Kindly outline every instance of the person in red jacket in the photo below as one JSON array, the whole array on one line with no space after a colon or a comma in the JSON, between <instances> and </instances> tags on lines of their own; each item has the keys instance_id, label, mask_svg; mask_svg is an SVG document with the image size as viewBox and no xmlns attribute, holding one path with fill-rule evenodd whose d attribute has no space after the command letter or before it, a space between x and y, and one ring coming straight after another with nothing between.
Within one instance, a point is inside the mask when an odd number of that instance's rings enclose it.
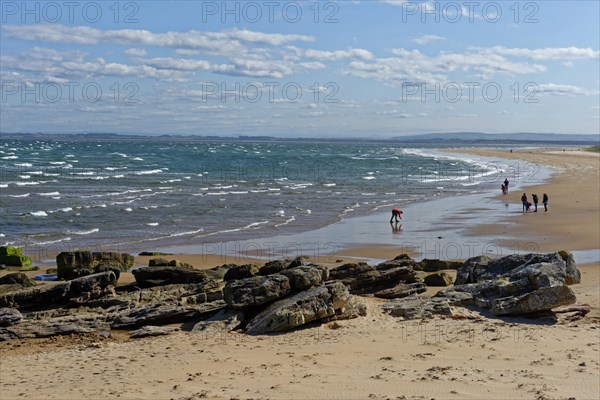
<instances>
[{"instance_id":1,"label":"person in red jacket","mask_svg":"<svg viewBox=\"0 0 600 400\"><path fill-rule=\"evenodd\" d=\"M398 218L402 219L402 217L403 211L402 211L398 209L393 209L392 212L392 216L390 220L390 224L392 221L393 223L394 217L396 222L399 222Z\"/></svg>"}]
</instances>

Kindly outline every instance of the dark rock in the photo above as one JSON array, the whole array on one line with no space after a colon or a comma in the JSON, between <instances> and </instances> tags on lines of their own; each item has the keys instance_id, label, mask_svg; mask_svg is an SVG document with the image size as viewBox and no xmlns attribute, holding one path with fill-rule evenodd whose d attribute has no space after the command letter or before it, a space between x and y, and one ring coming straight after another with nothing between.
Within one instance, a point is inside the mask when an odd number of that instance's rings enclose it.
<instances>
[{"instance_id":1,"label":"dark rock","mask_svg":"<svg viewBox=\"0 0 600 400\"><path fill-rule=\"evenodd\" d=\"M199 322L193 327L192 332L197 333L201 333L204 335L213 335L231 331L239 327L244 320L245 315L243 311L237 310L225 309L218 312L217 314L210 318Z\"/></svg>"},{"instance_id":2,"label":"dark rock","mask_svg":"<svg viewBox=\"0 0 600 400\"><path fill-rule=\"evenodd\" d=\"M246 332L250 334L261 334L287 331L311 322L335 316L337 310L342 309L348 302L351 297L346 287L341 282L332 282L332 283L312 288L276 302L270 305L250 321L246 328Z\"/></svg>"},{"instance_id":3,"label":"dark rock","mask_svg":"<svg viewBox=\"0 0 600 400\"><path fill-rule=\"evenodd\" d=\"M424 280L425 284L432 287L444 287L448 286L452 284L453 280L452 276L444 272L438 272L426 276Z\"/></svg>"},{"instance_id":4,"label":"dark rock","mask_svg":"<svg viewBox=\"0 0 600 400\"><path fill-rule=\"evenodd\" d=\"M53 304L80 304L86 301L97 298L114 295L114 287L117 281L115 275L112 271L108 271L75 279L54 285L43 285L10 293L0 296L0 307L11 307L16 308L39 305L46 306Z\"/></svg>"},{"instance_id":5,"label":"dark rock","mask_svg":"<svg viewBox=\"0 0 600 400\"><path fill-rule=\"evenodd\" d=\"M11 266L25 267L31 265L31 258L22 254L22 250L19 248L0 246L0 265Z\"/></svg>"},{"instance_id":6,"label":"dark rock","mask_svg":"<svg viewBox=\"0 0 600 400\"><path fill-rule=\"evenodd\" d=\"M191 283L200 283L206 281L208 278L205 272L196 269L171 266L156 266L152 267L143 267L132 270L132 274L133 274L137 283L144 287L172 284Z\"/></svg>"},{"instance_id":7,"label":"dark rock","mask_svg":"<svg viewBox=\"0 0 600 400\"><path fill-rule=\"evenodd\" d=\"M73 279L77 277L82 276L83 272L75 272L79 269L87 270L95 273L100 272L95 269L101 267L112 269L117 268L120 272L124 272L133 266L134 258L132 255L125 253L77 251L75 252L62 252L56 257L57 267L57 273L59 278L67 280Z\"/></svg>"},{"instance_id":8,"label":"dark rock","mask_svg":"<svg viewBox=\"0 0 600 400\"><path fill-rule=\"evenodd\" d=\"M223 278L224 281L230 281L242 279L249 278L256 275L259 270L258 266L251 264L247 264L245 265L237 265L232 267L228 269Z\"/></svg>"},{"instance_id":9,"label":"dark rock","mask_svg":"<svg viewBox=\"0 0 600 400\"><path fill-rule=\"evenodd\" d=\"M22 314L17 310L13 308L0 308L0 327L6 327L14 325L20 323L23 318Z\"/></svg>"},{"instance_id":10,"label":"dark rock","mask_svg":"<svg viewBox=\"0 0 600 400\"><path fill-rule=\"evenodd\" d=\"M389 299L397 298L401 298L416 294L425 292L426 288L425 284L421 282L414 282L416 283L407 284L401 283L391 288L381 290L373 293L375 297Z\"/></svg>"},{"instance_id":11,"label":"dark rock","mask_svg":"<svg viewBox=\"0 0 600 400\"><path fill-rule=\"evenodd\" d=\"M290 262L287 268L293 268L297 267L304 266L308 265L308 257L306 256L298 256Z\"/></svg>"},{"instance_id":12,"label":"dark rock","mask_svg":"<svg viewBox=\"0 0 600 400\"><path fill-rule=\"evenodd\" d=\"M148 265L149 267L160 266L168 266L169 264L169 260L162 258L155 258L149 260Z\"/></svg>"},{"instance_id":13,"label":"dark rock","mask_svg":"<svg viewBox=\"0 0 600 400\"><path fill-rule=\"evenodd\" d=\"M219 266L206 270L202 270L207 274L208 279L218 280L222 281L226 273L233 265L234 264L226 265L228 264Z\"/></svg>"},{"instance_id":14,"label":"dark rock","mask_svg":"<svg viewBox=\"0 0 600 400\"><path fill-rule=\"evenodd\" d=\"M136 338L151 337L168 335L172 333L180 330L179 328L169 327L163 327L147 325L140 328L129 333L130 338Z\"/></svg>"},{"instance_id":15,"label":"dark rock","mask_svg":"<svg viewBox=\"0 0 600 400\"><path fill-rule=\"evenodd\" d=\"M80 326L75 324L47 321L37 321L34 323L27 323L23 322L17 325L0 329L0 341L19 339L41 338L62 335L66 335L93 332L93 329Z\"/></svg>"},{"instance_id":16,"label":"dark rock","mask_svg":"<svg viewBox=\"0 0 600 400\"><path fill-rule=\"evenodd\" d=\"M297 267L284 270L279 274L286 276L289 279L290 285L292 291L298 291L305 290L318 285L328 279L328 270L322 267L304 266Z\"/></svg>"},{"instance_id":17,"label":"dark rock","mask_svg":"<svg viewBox=\"0 0 600 400\"><path fill-rule=\"evenodd\" d=\"M371 266L365 263L345 264L337 268L330 271L330 279L340 281L348 286L350 293L360 295L367 295L393 288L401 284L416 283L419 279L416 272L412 267L414 261L410 260L390 260L375 266Z\"/></svg>"},{"instance_id":18,"label":"dark rock","mask_svg":"<svg viewBox=\"0 0 600 400\"><path fill-rule=\"evenodd\" d=\"M149 325L165 325L184 322L193 319L201 318L203 316L207 317L224 308L226 304L222 301L216 301L214 302L192 307L188 306L187 307L171 304L155 304L139 307L123 312L116 318L112 324L113 329L129 328L138 326Z\"/></svg>"},{"instance_id":19,"label":"dark rock","mask_svg":"<svg viewBox=\"0 0 600 400\"><path fill-rule=\"evenodd\" d=\"M36 286L36 282L29 278L26 274L20 272L8 274L0 278L0 285L18 285L22 287L29 287Z\"/></svg>"},{"instance_id":20,"label":"dark rock","mask_svg":"<svg viewBox=\"0 0 600 400\"><path fill-rule=\"evenodd\" d=\"M412 297L408 297L385 305L382 308L393 316L400 317L407 319L426 319L433 318L434 315L452 315L448 300L443 298L423 298L416 296Z\"/></svg>"},{"instance_id":21,"label":"dark rock","mask_svg":"<svg viewBox=\"0 0 600 400\"><path fill-rule=\"evenodd\" d=\"M140 255L138 256L161 256L172 255L172 253L154 252L142 252L138 254Z\"/></svg>"},{"instance_id":22,"label":"dark rock","mask_svg":"<svg viewBox=\"0 0 600 400\"><path fill-rule=\"evenodd\" d=\"M273 274L278 273L282 271L287 268L290 263L290 260L274 260L268 262L262 267L259 270L258 275L264 276Z\"/></svg>"},{"instance_id":23,"label":"dark rock","mask_svg":"<svg viewBox=\"0 0 600 400\"><path fill-rule=\"evenodd\" d=\"M423 271L428 272L435 272L443 270L456 270L461 267L462 267L463 263L454 261L444 261L436 259L424 259L419 263Z\"/></svg>"},{"instance_id":24,"label":"dark rock","mask_svg":"<svg viewBox=\"0 0 600 400\"><path fill-rule=\"evenodd\" d=\"M227 283L224 289L224 298L230 308L241 309L265 304L281 298L290 293L291 289L289 279L283 275L277 274L265 276L256 276L244 279L231 281Z\"/></svg>"}]
</instances>

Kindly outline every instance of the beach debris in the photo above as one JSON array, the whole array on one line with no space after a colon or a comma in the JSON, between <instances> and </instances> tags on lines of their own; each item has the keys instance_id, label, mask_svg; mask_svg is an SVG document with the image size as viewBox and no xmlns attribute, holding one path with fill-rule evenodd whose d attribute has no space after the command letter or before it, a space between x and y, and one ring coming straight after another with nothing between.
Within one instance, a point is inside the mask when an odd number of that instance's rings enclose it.
<instances>
[{"instance_id":1,"label":"beach debris","mask_svg":"<svg viewBox=\"0 0 600 400\"><path fill-rule=\"evenodd\" d=\"M437 272L432 274L427 275L424 279L424 283L428 286L433 287L444 287L448 286L452 284L453 280L452 276L447 273L443 272Z\"/></svg>"},{"instance_id":2,"label":"beach debris","mask_svg":"<svg viewBox=\"0 0 600 400\"><path fill-rule=\"evenodd\" d=\"M180 330L179 328L173 327L164 327L148 325L132 331L128 334L132 338L138 338L160 336L167 335Z\"/></svg>"},{"instance_id":3,"label":"beach debris","mask_svg":"<svg viewBox=\"0 0 600 400\"><path fill-rule=\"evenodd\" d=\"M72 252L61 252L56 258L58 278L68 280L83 276L105 271L110 270L114 271L118 278L118 273L126 271L133 266L134 257L128 253L106 252L76 251Z\"/></svg>"}]
</instances>

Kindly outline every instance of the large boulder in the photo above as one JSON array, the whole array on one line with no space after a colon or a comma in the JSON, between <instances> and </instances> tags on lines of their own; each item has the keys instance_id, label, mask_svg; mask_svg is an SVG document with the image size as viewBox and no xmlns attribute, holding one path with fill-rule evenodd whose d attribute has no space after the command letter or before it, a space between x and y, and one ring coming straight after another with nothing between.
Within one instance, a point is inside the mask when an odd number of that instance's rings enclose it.
<instances>
[{"instance_id":1,"label":"large boulder","mask_svg":"<svg viewBox=\"0 0 600 400\"><path fill-rule=\"evenodd\" d=\"M132 273L138 285L145 287L147 287L174 284L193 283L200 283L208 280L206 272L189 267L163 266L154 266L152 267L141 267L132 270Z\"/></svg>"},{"instance_id":2,"label":"large boulder","mask_svg":"<svg viewBox=\"0 0 600 400\"><path fill-rule=\"evenodd\" d=\"M250 321L245 329L248 334L261 334L287 331L306 324L310 322L328 318L336 315L336 311L343 309L348 302L351 296L346 287L340 282L333 282L326 285L319 286L278 301L270 305Z\"/></svg>"},{"instance_id":3,"label":"large boulder","mask_svg":"<svg viewBox=\"0 0 600 400\"><path fill-rule=\"evenodd\" d=\"M424 281L427 286L434 287L446 287L452 284L453 280L452 276L444 272L437 272L432 274L428 275L424 278Z\"/></svg>"},{"instance_id":4,"label":"large boulder","mask_svg":"<svg viewBox=\"0 0 600 400\"><path fill-rule=\"evenodd\" d=\"M291 292L290 282L288 278L280 274L275 274L266 276L254 276L254 277L231 281L227 283L224 289L224 298L228 306L235 309L242 309L262 305L274 301L283 297Z\"/></svg>"},{"instance_id":5,"label":"large boulder","mask_svg":"<svg viewBox=\"0 0 600 400\"><path fill-rule=\"evenodd\" d=\"M464 304L472 304L479 307L488 308L496 315L514 315L527 314L550 310L555 307L574 303L576 299L574 293L566 285L581 282L580 274L570 253L563 252L559 253L512 255L495 260L484 257L479 257L467 260L458 272L455 286L438 292L435 296L455 300L459 299Z\"/></svg>"},{"instance_id":6,"label":"large boulder","mask_svg":"<svg viewBox=\"0 0 600 400\"><path fill-rule=\"evenodd\" d=\"M393 316L400 317L407 319L429 319L437 315L447 316L452 314L449 301L444 298L423 298L415 296L409 297L394 301L383 306L383 309Z\"/></svg>"},{"instance_id":7,"label":"large boulder","mask_svg":"<svg viewBox=\"0 0 600 400\"><path fill-rule=\"evenodd\" d=\"M175 304L159 304L143 305L126 311L120 314L112 323L111 328L116 329L139 327L145 325L165 325L184 322L194 319L207 318L225 307L225 303L218 299L217 301L196 306L182 306Z\"/></svg>"},{"instance_id":8,"label":"large boulder","mask_svg":"<svg viewBox=\"0 0 600 400\"><path fill-rule=\"evenodd\" d=\"M14 325L20 323L23 318L22 314L17 310L13 308L8 308L0 308L0 327L6 327Z\"/></svg>"},{"instance_id":9,"label":"large boulder","mask_svg":"<svg viewBox=\"0 0 600 400\"><path fill-rule=\"evenodd\" d=\"M31 258L22 254L22 249L18 248L4 246L0 246L0 264L8 266L13 266L24 267L28 266L32 264Z\"/></svg>"},{"instance_id":10,"label":"large boulder","mask_svg":"<svg viewBox=\"0 0 600 400\"><path fill-rule=\"evenodd\" d=\"M256 275L259 271L258 265L250 264L246 264L244 265L237 265L232 267L228 269L223 278L224 281L229 281L242 279L249 278Z\"/></svg>"},{"instance_id":11,"label":"large boulder","mask_svg":"<svg viewBox=\"0 0 600 400\"><path fill-rule=\"evenodd\" d=\"M125 253L107 252L74 251L76 252L62 252L56 257L58 278L68 280L95 273L102 272L108 270L114 270L115 274L126 271L133 266L134 258L131 254Z\"/></svg>"},{"instance_id":12,"label":"large boulder","mask_svg":"<svg viewBox=\"0 0 600 400\"><path fill-rule=\"evenodd\" d=\"M297 267L286 269L280 272L280 274L285 276L289 279L290 285L292 291L298 291L305 290L318 285L327 280L329 274L327 268L312 266L300 266Z\"/></svg>"},{"instance_id":13,"label":"large boulder","mask_svg":"<svg viewBox=\"0 0 600 400\"><path fill-rule=\"evenodd\" d=\"M36 282L31 279L25 274L21 272L17 272L19 273L14 273L8 274L0 278L0 285L18 285L21 287L31 287L36 286Z\"/></svg>"},{"instance_id":14,"label":"large boulder","mask_svg":"<svg viewBox=\"0 0 600 400\"><path fill-rule=\"evenodd\" d=\"M288 268L289 264L290 264L290 260L275 260L267 262L264 266L260 268L258 274L264 276L273 274L278 273Z\"/></svg>"},{"instance_id":15,"label":"large boulder","mask_svg":"<svg viewBox=\"0 0 600 400\"><path fill-rule=\"evenodd\" d=\"M462 262L454 261L447 261L436 259L423 259L419 264L424 272L435 272L443 270L456 270L464 264Z\"/></svg>"}]
</instances>

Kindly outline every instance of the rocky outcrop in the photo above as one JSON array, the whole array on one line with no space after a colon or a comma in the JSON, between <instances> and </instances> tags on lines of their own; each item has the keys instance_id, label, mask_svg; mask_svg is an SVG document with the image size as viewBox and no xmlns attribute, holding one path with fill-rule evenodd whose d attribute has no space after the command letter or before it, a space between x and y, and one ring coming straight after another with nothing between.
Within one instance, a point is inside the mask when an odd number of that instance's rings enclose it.
<instances>
[{"instance_id":1,"label":"rocky outcrop","mask_svg":"<svg viewBox=\"0 0 600 400\"><path fill-rule=\"evenodd\" d=\"M62 252L56 257L58 278L67 280L74 279L79 277L109 270L113 270L116 275L127 270L133 266L134 258L132 255L126 253L106 252L74 251L76 252Z\"/></svg>"},{"instance_id":2,"label":"rocky outcrop","mask_svg":"<svg viewBox=\"0 0 600 400\"><path fill-rule=\"evenodd\" d=\"M22 287L29 287L36 286L36 282L31 279L25 274L21 272L14 273L8 274L0 278L0 285L18 285Z\"/></svg>"},{"instance_id":3,"label":"rocky outcrop","mask_svg":"<svg viewBox=\"0 0 600 400\"><path fill-rule=\"evenodd\" d=\"M206 281L208 278L205 272L191 267L173 266L155 266L153 267L144 267L133 269L132 272L138 285L142 287L147 287L164 285L190 283L200 283Z\"/></svg>"},{"instance_id":4,"label":"rocky outcrop","mask_svg":"<svg viewBox=\"0 0 600 400\"><path fill-rule=\"evenodd\" d=\"M57 304L68 305L78 305L97 298L114 295L114 287L117 281L114 272L109 271L86 276L62 283L54 285L46 285L9 293L0 297L0 307L7 307L18 308L36 306L46 307Z\"/></svg>"},{"instance_id":5,"label":"rocky outcrop","mask_svg":"<svg viewBox=\"0 0 600 400\"><path fill-rule=\"evenodd\" d=\"M183 322L193 319L200 319L203 315L207 317L224 308L225 304L222 300L197 306L181 306L174 304L156 304L138 307L122 313L115 319L111 326L114 329L120 329L136 327L146 325L164 325Z\"/></svg>"},{"instance_id":6,"label":"rocky outcrop","mask_svg":"<svg viewBox=\"0 0 600 400\"><path fill-rule=\"evenodd\" d=\"M290 283L291 290L295 292L298 291L306 290L312 287L320 284L328 279L329 275L328 269L323 267L309 266L299 266L280 271L280 274L288 278Z\"/></svg>"},{"instance_id":7,"label":"rocky outcrop","mask_svg":"<svg viewBox=\"0 0 600 400\"><path fill-rule=\"evenodd\" d=\"M210 336L213 335L228 332L237 328L242 324L245 318L244 312L239 310L223 309L212 317L198 323L193 327L192 332Z\"/></svg>"},{"instance_id":8,"label":"rocky outcrop","mask_svg":"<svg viewBox=\"0 0 600 400\"><path fill-rule=\"evenodd\" d=\"M565 252L560 253L540 254L512 255L495 260L484 257L479 257L467 260L457 273L456 286L438 292L435 297L457 298L457 293L461 293L462 304L472 304L476 306L489 309L496 315L515 315L528 314L551 310L555 307L574 303L576 299L574 294L567 285L580 282L580 273L577 269L572 254Z\"/></svg>"},{"instance_id":9,"label":"rocky outcrop","mask_svg":"<svg viewBox=\"0 0 600 400\"><path fill-rule=\"evenodd\" d=\"M263 334L267 333L288 331L311 322L335 316L336 312L344 307L348 302L351 296L346 287L341 282L335 282L316 287L309 290L298 293L290 297L278 301L270 305L250 321L246 328L246 332L250 334Z\"/></svg>"},{"instance_id":10,"label":"rocky outcrop","mask_svg":"<svg viewBox=\"0 0 600 400\"><path fill-rule=\"evenodd\" d=\"M424 259L418 263L421 269L426 272L435 272L443 270L456 270L461 267L464 263L456 261L447 261L436 259Z\"/></svg>"},{"instance_id":11,"label":"rocky outcrop","mask_svg":"<svg viewBox=\"0 0 600 400\"><path fill-rule=\"evenodd\" d=\"M148 337L161 336L168 335L172 333L180 330L179 328L169 327L164 327L147 325L135 330L130 332L129 336L132 338L139 338Z\"/></svg>"}]
</instances>

